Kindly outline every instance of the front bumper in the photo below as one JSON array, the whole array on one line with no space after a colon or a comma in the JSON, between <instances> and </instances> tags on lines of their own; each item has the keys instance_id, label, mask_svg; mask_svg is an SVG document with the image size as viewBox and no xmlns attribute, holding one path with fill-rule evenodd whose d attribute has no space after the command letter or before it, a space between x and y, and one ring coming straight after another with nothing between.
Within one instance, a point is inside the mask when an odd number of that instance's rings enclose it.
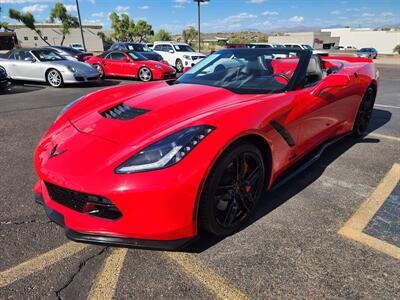
<instances>
[{"instance_id":1,"label":"front bumper","mask_svg":"<svg viewBox=\"0 0 400 300\"><path fill-rule=\"evenodd\" d=\"M92 81L98 80L100 78L100 74L97 72L89 72L81 73L83 72L69 73L65 72L62 74L64 83L76 83Z\"/></svg>"},{"instance_id":2,"label":"front bumper","mask_svg":"<svg viewBox=\"0 0 400 300\"><path fill-rule=\"evenodd\" d=\"M140 248L162 250L179 250L184 248L197 239L195 238L189 238L174 240L152 240L128 238L94 234L90 234L78 232L71 229L66 226L64 220L64 216L46 205L42 197L37 195L35 201L44 206L45 211L50 220L61 226L65 229L66 236L71 240L78 242L121 247Z\"/></svg>"}]
</instances>

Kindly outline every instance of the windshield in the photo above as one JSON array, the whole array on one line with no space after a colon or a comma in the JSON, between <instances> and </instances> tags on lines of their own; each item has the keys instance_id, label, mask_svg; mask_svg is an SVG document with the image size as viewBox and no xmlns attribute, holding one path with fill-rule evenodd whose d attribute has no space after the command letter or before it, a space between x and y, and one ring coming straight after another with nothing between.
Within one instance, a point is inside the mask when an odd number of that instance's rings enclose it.
<instances>
[{"instance_id":1,"label":"windshield","mask_svg":"<svg viewBox=\"0 0 400 300\"><path fill-rule=\"evenodd\" d=\"M305 55L305 51L298 51L279 49L228 49L218 51L208 56L185 73L177 81L177 83L186 83L206 85L225 88L234 92L241 93L273 93L285 90L298 67L301 55Z\"/></svg>"},{"instance_id":2,"label":"windshield","mask_svg":"<svg viewBox=\"0 0 400 300\"><path fill-rule=\"evenodd\" d=\"M361 51L359 52L372 52L374 51L370 48L363 48L359 50Z\"/></svg>"},{"instance_id":3,"label":"windshield","mask_svg":"<svg viewBox=\"0 0 400 300\"><path fill-rule=\"evenodd\" d=\"M149 60L141 54L137 52L126 52L129 56L132 59L136 61L140 61Z\"/></svg>"},{"instance_id":4,"label":"windshield","mask_svg":"<svg viewBox=\"0 0 400 300\"><path fill-rule=\"evenodd\" d=\"M147 45L143 44L128 44L127 47L128 50L131 50L141 52L152 52L152 51Z\"/></svg>"},{"instance_id":5,"label":"windshield","mask_svg":"<svg viewBox=\"0 0 400 300\"><path fill-rule=\"evenodd\" d=\"M79 50L73 48L67 47L63 47L59 46L61 47L55 47L55 48L60 50L68 54L73 55L78 55L83 54L83 52Z\"/></svg>"},{"instance_id":6,"label":"windshield","mask_svg":"<svg viewBox=\"0 0 400 300\"><path fill-rule=\"evenodd\" d=\"M195 50L188 45L174 45L175 50L178 52L195 52Z\"/></svg>"},{"instance_id":7,"label":"windshield","mask_svg":"<svg viewBox=\"0 0 400 300\"><path fill-rule=\"evenodd\" d=\"M50 50L33 50L32 53L41 61L56 61L65 60L65 58L55 52L56 51Z\"/></svg>"},{"instance_id":8,"label":"windshield","mask_svg":"<svg viewBox=\"0 0 400 300\"><path fill-rule=\"evenodd\" d=\"M304 49L313 50L313 47L309 46L311 45L304 44L302 45Z\"/></svg>"}]
</instances>

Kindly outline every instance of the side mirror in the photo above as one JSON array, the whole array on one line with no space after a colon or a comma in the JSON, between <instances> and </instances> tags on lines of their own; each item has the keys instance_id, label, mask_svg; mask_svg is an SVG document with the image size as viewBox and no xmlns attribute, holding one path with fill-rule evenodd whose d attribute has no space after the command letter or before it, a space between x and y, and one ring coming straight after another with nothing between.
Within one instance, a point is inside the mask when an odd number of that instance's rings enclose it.
<instances>
[{"instance_id":1,"label":"side mirror","mask_svg":"<svg viewBox=\"0 0 400 300\"><path fill-rule=\"evenodd\" d=\"M173 50L169 50L168 52L173 54L175 52Z\"/></svg>"},{"instance_id":2,"label":"side mirror","mask_svg":"<svg viewBox=\"0 0 400 300\"><path fill-rule=\"evenodd\" d=\"M321 81L316 87L312 93L312 94L317 96L326 89L329 88L336 88L343 87L348 85L350 81L350 77L348 75L336 74L332 74L321 80Z\"/></svg>"}]
</instances>

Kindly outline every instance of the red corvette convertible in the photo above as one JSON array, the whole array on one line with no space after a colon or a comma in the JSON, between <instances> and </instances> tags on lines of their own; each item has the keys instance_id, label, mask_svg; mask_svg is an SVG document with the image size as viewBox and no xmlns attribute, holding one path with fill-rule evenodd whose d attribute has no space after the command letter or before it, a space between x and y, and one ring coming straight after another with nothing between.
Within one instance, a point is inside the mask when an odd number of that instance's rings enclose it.
<instances>
[{"instance_id":1,"label":"red corvette convertible","mask_svg":"<svg viewBox=\"0 0 400 300\"><path fill-rule=\"evenodd\" d=\"M76 100L62 110L58 118L42 139L36 151L34 161L39 180L34 188L49 217L64 227L69 238L76 241L138 247L174 249L184 246L204 231L220 236L230 235L241 228L257 208L264 192L278 186L297 173L289 170L302 170L319 156L326 147L345 135L362 136L366 132L373 108L377 89L377 77L374 64L368 58L315 56L307 50L261 49L225 49L213 53L176 80L120 86L98 91ZM317 153L311 160L304 162L312 153Z\"/></svg>"},{"instance_id":2,"label":"red corvette convertible","mask_svg":"<svg viewBox=\"0 0 400 300\"><path fill-rule=\"evenodd\" d=\"M103 78L107 76L113 76L137 78L145 82L158 79L171 79L176 77L176 73L174 69L165 62L161 62L149 60L138 52L132 51L113 51L109 52L105 52L97 56L90 57L86 62L94 66L99 72Z\"/></svg>"}]
</instances>

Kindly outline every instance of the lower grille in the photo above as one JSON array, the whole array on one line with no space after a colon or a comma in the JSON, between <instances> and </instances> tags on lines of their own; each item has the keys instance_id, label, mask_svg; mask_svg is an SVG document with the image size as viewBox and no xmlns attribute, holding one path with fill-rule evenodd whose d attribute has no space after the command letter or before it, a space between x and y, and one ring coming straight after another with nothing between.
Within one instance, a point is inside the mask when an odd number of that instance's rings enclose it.
<instances>
[{"instance_id":1,"label":"lower grille","mask_svg":"<svg viewBox=\"0 0 400 300\"><path fill-rule=\"evenodd\" d=\"M117 208L112 202L105 198L100 196L92 195L75 191L68 189L52 184L48 182L45 182L46 187L49 195L52 200L60 204L78 212L85 213L95 216L108 219L117 219L122 216L121 212Z\"/></svg>"}]
</instances>

